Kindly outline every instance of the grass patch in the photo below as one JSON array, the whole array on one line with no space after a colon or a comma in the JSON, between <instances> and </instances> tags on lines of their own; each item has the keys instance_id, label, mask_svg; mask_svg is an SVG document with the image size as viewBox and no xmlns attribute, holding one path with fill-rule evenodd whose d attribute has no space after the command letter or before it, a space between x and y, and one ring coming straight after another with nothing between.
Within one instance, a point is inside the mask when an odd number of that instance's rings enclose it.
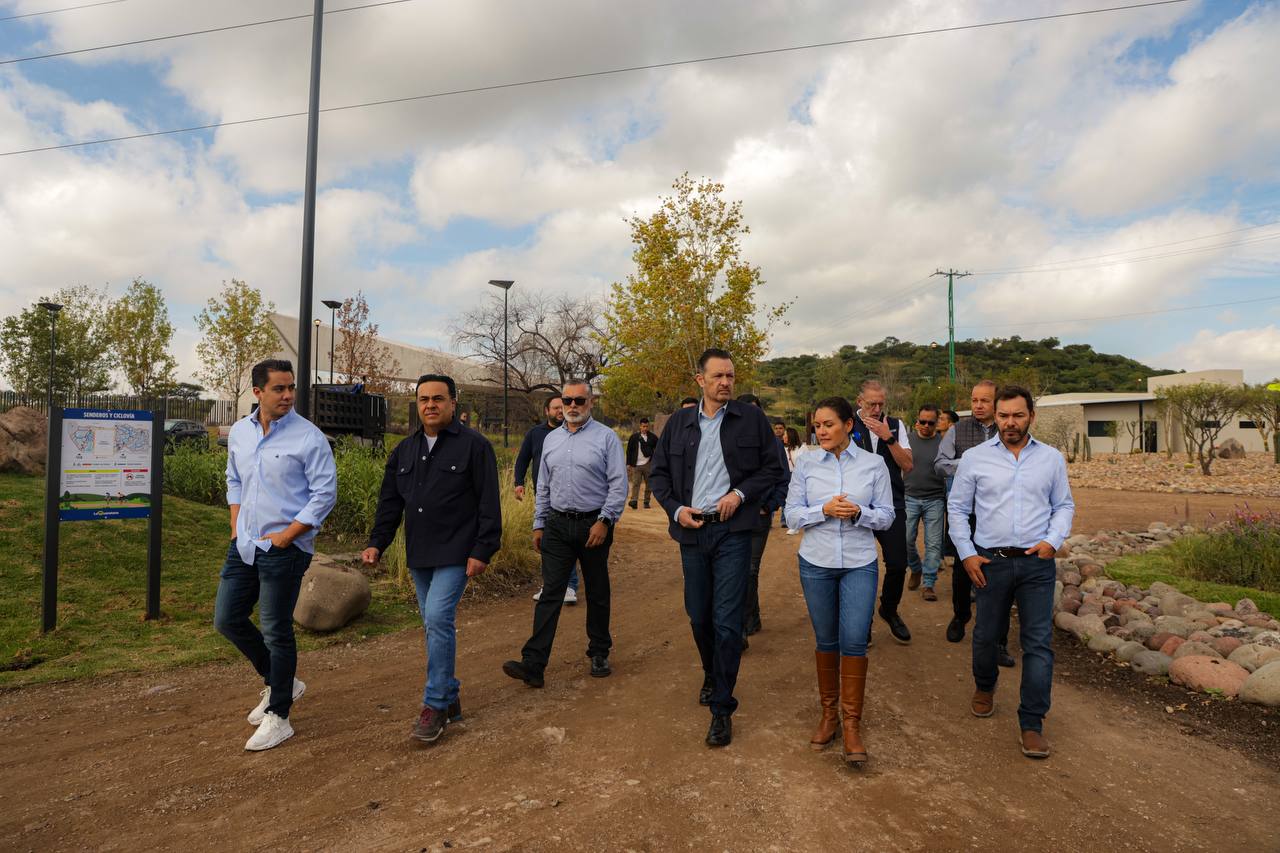
<instances>
[{"instance_id":1,"label":"grass patch","mask_svg":"<svg viewBox=\"0 0 1280 853\"><path fill-rule=\"evenodd\" d=\"M217 584L230 533L227 509L170 496L165 500L160 620L144 621L146 577L146 520L63 523L61 531L58 628L46 635L39 631L43 538L43 479L3 473L0 477L0 637L0 687L160 669L217 660L237 661L240 656L211 626ZM332 634L315 635L299 630L299 647L308 650L400 630L420 624L412 594L386 574L371 578L374 596L368 613L345 628Z\"/></svg>"},{"instance_id":2,"label":"grass patch","mask_svg":"<svg viewBox=\"0 0 1280 853\"><path fill-rule=\"evenodd\" d=\"M1192 576L1183 561L1180 547L1185 540L1181 540L1168 547L1122 557L1106 566L1106 574L1115 580L1145 588L1158 581L1165 583L1186 594L1208 603L1222 601L1234 605L1241 598L1250 598L1263 610L1275 616L1280 615L1280 594L1247 587L1202 580Z\"/></svg>"}]
</instances>

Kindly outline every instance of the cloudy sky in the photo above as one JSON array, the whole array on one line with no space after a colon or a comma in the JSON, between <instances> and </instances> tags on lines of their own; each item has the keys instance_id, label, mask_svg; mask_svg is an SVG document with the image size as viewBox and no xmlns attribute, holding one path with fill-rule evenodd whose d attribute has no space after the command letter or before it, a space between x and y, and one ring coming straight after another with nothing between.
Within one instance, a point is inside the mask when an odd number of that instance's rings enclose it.
<instances>
[{"instance_id":1,"label":"cloudy sky","mask_svg":"<svg viewBox=\"0 0 1280 853\"><path fill-rule=\"evenodd\" d=\"M344 297L362 288L387 337L447 349L449 320L487 296L489 278L514 278L523 290L604 293L631 268L627 216L650 211L680 172L715 178L745 205L747 258L764 269L766 303L795 299L789 325L774 334L774 354L828 353L842 343L870 344L884 337L946 341L946 280L927 274L946 266L976 273L957 282L957 337L1057 336L1169 368L1243 367L1252 381L1280 375L1280 50L1280 2L1192 1L1164 6L711 62L327 113L321 121L315 300ZM106 145L0 156L0 316L66 284L107 284L116 295L136 276L160 285L168 298L184 375L195 367L192 315L225 278L246 278L288 313L297 313L306 119L290 118ZM407 0L325 17L322 107L327 107L656 63L1107 7L1101 0L653 1L638 3ZM310 30L306 19L28 62L23 57L306 13L310 0L130 0L57 14L11 17L81 4L88 0L0 0L0 90L0 154L85 140L306 111ZM333 11L371 0L329 0Z\"/></svg>"}]
</instances>

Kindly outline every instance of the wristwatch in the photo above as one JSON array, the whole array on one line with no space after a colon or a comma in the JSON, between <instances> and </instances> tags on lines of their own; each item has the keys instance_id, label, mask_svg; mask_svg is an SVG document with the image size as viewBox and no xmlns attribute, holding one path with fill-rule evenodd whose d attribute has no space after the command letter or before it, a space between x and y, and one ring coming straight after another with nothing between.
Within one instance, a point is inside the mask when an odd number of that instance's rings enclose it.
<instances>
[{"instance_id":1,"label":"wristwatch","mask_svg":"<svg viewBox=\"0 0 1280 853\"><path fill-rule=\"evenodd\" d=\"M614 525L614 521L602 515L597 517L597 521L605 523L608 527L612 528Z\"/></svg>"},{"instance_id":2,"label":"wristwatch","mask_svg":"<svg viewBox=\"0 0 1280 853\"><path fill-rule=\"evenodd\" d=\"M891 435L887 438L882 440L886 445L891 446L898 442L898 437L896 431L891 431Z\"/></svg>"}]
</instances>

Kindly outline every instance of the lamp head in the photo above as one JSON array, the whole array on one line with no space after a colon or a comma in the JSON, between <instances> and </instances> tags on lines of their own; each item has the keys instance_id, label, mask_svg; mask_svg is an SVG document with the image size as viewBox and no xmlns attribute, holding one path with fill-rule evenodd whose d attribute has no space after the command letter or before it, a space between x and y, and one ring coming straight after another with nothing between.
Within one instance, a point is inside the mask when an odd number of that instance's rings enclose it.
<instances>
[{"instance_id":1,"label":"lamp head","mask_svg":"<svg viewBox=\"0 0 1280 853\"><path fill-rule=\"evenodd\" d=\"M38 302L39 307L43 308L55 314L63 308L63 305L51 302Z\"/></svg>"},{"instance_id":2,"label":"lamp head","mask_svg":"<svg viewBox=\"0 0 1280 853\"><path fill-rule=\"evenodd\" d=\"M332 310L336 310L337 308L341 307L343 303L341 301L333 300L322 300L322 304Z\"/></svg>"},{"instance_id":3,"label":"lamp head","mask_svg":"<svg viewBox=\"0 0 1280 853\"><path fill-rule=\"evenodd\" d=\"M514 280L490 280L487 282L491 285L502 288L504 290L508 290L515 284Z\"/></svg>"}]
</instances>

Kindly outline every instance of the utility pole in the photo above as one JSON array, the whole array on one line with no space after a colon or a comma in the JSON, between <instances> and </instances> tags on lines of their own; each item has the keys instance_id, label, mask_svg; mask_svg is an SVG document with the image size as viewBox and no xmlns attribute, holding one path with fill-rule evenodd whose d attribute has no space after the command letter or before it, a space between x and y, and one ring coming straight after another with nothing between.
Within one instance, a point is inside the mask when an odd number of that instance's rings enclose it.
<instances>
[{"instance_id":1,"label":"utility pole","mask_svg":"<svg viewBox=\"0 0 1280 853\"><path fill-rule=\"evenodd\" d=\"M954 278L969 276L971 272L959 272L952 269L947 271L938 270L930 275L945 275L948 279L948 327L949 331L948 344L949 379L952 384L956 381L955 362L954 285Z\"/></svg>"},{"instance_id":2,"label":"utility pole","mask_svg":"<svg viewBox=\"0 0 1280 853\"><path fill-rule=\"evenodd\" d=\"M298 361L296 379L295 409L304 417L311 417L311 374L305 369L312 358L311 337L314 266L314 246L319 107L321 68L322 29L324 10L324 0L315 0L313 22L306 164L304 195L304 209L298 342Z\"/></svg>"}]
</instances>

